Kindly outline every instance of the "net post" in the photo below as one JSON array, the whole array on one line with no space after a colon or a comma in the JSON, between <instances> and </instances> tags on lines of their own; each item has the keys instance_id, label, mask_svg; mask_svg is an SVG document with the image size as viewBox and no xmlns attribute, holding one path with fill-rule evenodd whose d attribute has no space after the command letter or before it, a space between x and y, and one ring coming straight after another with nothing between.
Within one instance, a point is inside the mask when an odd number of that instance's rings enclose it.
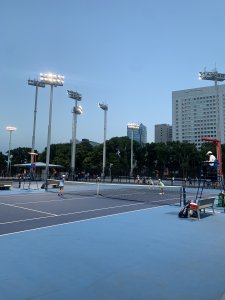
<instances>
[{"instance_id":1,"label":"net post","mask_svg":"<svg viewBox=\"0 0 225 300\"><path fill-rule=\"evenodd\" d=\"M182 197L183 199L182 192L182 187L180 187L180 206L182 206Z\"/></svg>"},{"instance_id":2,"label":"net post","mask_svg":"<svg viewBox=\"0 0 225 300\"><path fill-rule=\"evenodd\" d=\"M186 190L184 185L182 188L183 205L185 206L186 204Z\"/></svg>"}]
</instances>

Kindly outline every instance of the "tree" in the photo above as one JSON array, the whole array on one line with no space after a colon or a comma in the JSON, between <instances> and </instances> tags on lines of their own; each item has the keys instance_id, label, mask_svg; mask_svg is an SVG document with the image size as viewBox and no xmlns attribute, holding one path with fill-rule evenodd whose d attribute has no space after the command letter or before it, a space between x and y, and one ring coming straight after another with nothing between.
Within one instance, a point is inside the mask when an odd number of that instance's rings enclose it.
<instances>
[{"instance_id":1,"label":"tree","mask_svg":"<svg viewBox=\"0 0 225 300\"><path fill-rule=\"evenodd\" d=\"M4 175L6 171L7 161L6 163L7 159L7 156L5 155L1 152L0 153L0 176L4 176Z\"/></svg>"},{"instance_id":2,"label":"tree","mask_svg":"<svg viewBox=\"0 0 225 300\"><path fill-rule=\"evenodd\" d=\"M177 158L177 160L175 160L175 163L179 169L177 170L179 171L178 176L181 177L186 178L190 176L196 176L197 169L199 168L199 155L196 146L192 144L186 142L182 143L178 142L174 142L174 149L175 159Z\"/></svg>"},{"instance_id":3,"label":"tree","mask_svg":"<svg viewBox=\"0 0 225 300\"><path fill-rule=\"evenodd\" d=\"M109 140L106 145L107 149L107 166L108 174L110 171L113 176L128 176L130 172L131 146L131 140L126 136L122 137L115 137ZM136 159L135 154L136 154L136 150L139 144L135 141L133 141L134 155L134 159Z\"/></svg>"},{"instance_id":4,"label":"tree","mask_svg":"<svg viewBox=\"0 0 225 300\"><path fill-rule=\"evenodd\" d=\"M159 177L161 177L163 176L166 169L166 164L168 160L168 156L167 145L164 143L157 143L156 145L155 143L156 159L156 172L158 173Z\"/></svg>"},{"instance_id":5,"label":"tree","mask_svg":"<svg viewBox=\"0 0 225 300\"><path fill-rule=\"evenodd\" d=\"M18 147L20 148L16 148L10 151L10 153L12 157L11 161L12 165L15 164L29 163L31 160L31 154L30 156L31 149L27 147Z\"/></svg>"},{"instance_id":6,"label":"tree","mask_svg":"<svg viewBox=\"0 0 225 300\"><path fill-rule=\"evenodd\" d=\"M88 167L87 169L87 164L84 163L86 158L89 157L92 152L94 147L91 145L89 141L82 141L81 143L77 144L76 153L76 165L75 163L76 169L76 173L82 172L83 173L89 173L90 171Z\"/></svg>"},{"instance_id":7,"label":"tree","mask_svg":"<svg viewBox=\"0 0 225 300\"><path fill-rule=\"evenodd\" d=\"M145 155L145 159L146 175L151 176L149 177L155 176L155 170L157 159L157 155L155 147L156 144L154 143L150 143L152 144L147 143L145 146L145 151L146 151Z\"/></svg>"},{"instance_id":8,"label":"tree","mask_svg":"<svg viewBox=\"0 0 225 300\"><path fill-rule=\"evenodd\" d=\"M54 164L61 165L67 169L71 168L70 167L71 153L71 144L69 143L61 143L57 144L51 144L50 147L50 164ZM46 147L45 150L39 155L38 160L39 161L46 162Z\"/></svg>"},{"instance_id":9,"label":"tree","mask_svg":"<svg viewBox=\"0 0 225 300\"><path fill-rule=\"evenodd\" d=\"M215 145L208 143L203 144L201 149L198 151L195 145L186 142L182 143L177 141L165 143L148 143L142 146L135 141L133 141L134 159L134 174L148 177L160 176L181 177L185 178L199 176L202 162L206 159L205 154L210 150L215 153ZM105 172L106 176L112 175L115 176L129 176L131 163L131 140L125 136L123 137L114 137L106 141L106 167ZM102 171L103 157L103 144L93 147L88 141L84 141L76 145L76 174L83 173L88 173L91 175L100 175ZM71 143L66 143L64 144L55 144L51 145L50 158L50 163L63 165L69 172L71 161ZM46 149L38 157L39 161L45 161L46 155ZM225 146L222 144L222 153L225 153Z\"/></svg>"}]
</instances>

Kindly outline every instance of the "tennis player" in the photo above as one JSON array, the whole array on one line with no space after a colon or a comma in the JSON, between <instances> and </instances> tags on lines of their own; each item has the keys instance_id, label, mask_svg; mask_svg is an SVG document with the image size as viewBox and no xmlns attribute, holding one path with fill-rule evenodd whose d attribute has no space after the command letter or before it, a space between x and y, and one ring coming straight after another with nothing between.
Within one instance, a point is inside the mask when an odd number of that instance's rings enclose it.
<instances>
[{"instance_id":1,"label":"tennis player","mask_svg":"<svg viewBox=\"0 0 225 300\"><path fill-rule=\"evenodd\" d=\"M64 193L64 189L65 175L62 175L62 176L59 183L59 189L58 196L61 196L62 197Z\"/></svg>"},{"instance_id":2,"label":"tennis player","mask_svg":"<svg viewBox=\"0 0 225 300\"><path fill-rule=\"evenodd\" d=\"M160 178L159 180L159 184L158 182L160 189L160 194L164 194L164 184L161 180Z\"/></svg>"}]
</instances>

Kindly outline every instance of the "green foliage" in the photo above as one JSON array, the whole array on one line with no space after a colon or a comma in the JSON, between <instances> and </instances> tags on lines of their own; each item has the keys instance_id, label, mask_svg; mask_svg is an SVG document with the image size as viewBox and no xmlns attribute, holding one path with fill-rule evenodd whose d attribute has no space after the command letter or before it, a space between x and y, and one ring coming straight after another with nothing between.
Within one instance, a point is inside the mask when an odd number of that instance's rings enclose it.
<instances>
[{"instance_id":1,"label":"green foliage","mask_svg":"<svg viewBox=\"0 0 225 300\"><path fill-rule=\"evenodd\" d=\"M106 162L107 160L106 167L106 174L112 173L115 176L120 176L124 175L128 176L129 175L130 167L131 145L131 141L128 137L124 136L126 137L115 137L107 141L106 147L107 151L106 150L107 155ZM133 146L134 148L134 154L139 144L135 141L134 142Z\"/></svg>"},{"instance_id":2,"label":"green foliage","mask_svg":"<svg viewBox=\"0 0 225 300\"><path fill-rule=\"evenodd\" d=\"M12 156L11 161L12 165L14 164L25 163L29 163L31 160L31 154L30 156L31 149L27 147L21 147L11 150L10 152L11 158Z\"/></svg>"},{"instance_id":3,"label":"green foliage","mask_svg":"<svg viewBox=\"0 0 225 300\"><path fill-rule=\"evenodd\" d=\"M57 144L51 145L50 152L50 159L51 163L64 166L67 170L68 169L70 168L71 154L71 145L72 144L68 143Z\"/></svg>"},{"instance_id":4,"label":"green foliage","mask_svg":"<svg viewBox=\"0 0 225 300\"><path fill-rule=\"evenodd\" d=\"M3 176L6 170L7 162L7 156L5 155L1 152L0 153L0 176Z\"/></svg>"},{"instance_id":5,"label":"green foliage","mask_svg":"<svg viewBox=\"0 0 225 300\"><path fill-rule=\"evenodd\" d=\"M194 144L177 142L159 143L149 143L142 145L133 140L134 166L134 175L148 176L187 177L199 177L202 162L207 159L206 154L210 150L216 154L216 149L214 144L208 142L203 144L199 151ZM123 137L114 137L106 141L106 165L105 172L106 176L112 175L115 176L129 176L131 164L131 140L125 136ZM88 173L91 175L100 175L102 171L103 159L103 144L93 147L88 141L84 141L76 145L76 157L75 161L76 173ZM72 145L69 143L52 144L50 150L50 163L57 164L64 166L66 171L70 172L71 158L71 151ZM18 148L11 151L12 157L12 164L30 162L29 148ZM7 158L0 153L0 164L1 170L5 168ZM46 148L38 157L38 161L46 161ZM221 145L223 161L225 160L225 145Z\"/></svg>"}]
</instances>

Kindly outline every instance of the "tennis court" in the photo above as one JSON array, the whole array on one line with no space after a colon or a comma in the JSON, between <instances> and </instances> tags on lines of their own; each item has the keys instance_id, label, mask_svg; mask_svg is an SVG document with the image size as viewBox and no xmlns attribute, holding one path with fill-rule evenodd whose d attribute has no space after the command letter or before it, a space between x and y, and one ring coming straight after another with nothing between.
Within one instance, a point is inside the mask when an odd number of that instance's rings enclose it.
<instances>
[{"instance_id":1,"label":"tennis court","mask_svg":"<svg viewBox=\"0 0 225 300\"><path fill-rule=\"evenodd\" d=\"M60 224L121 213L152 207L164 205L179 205L181 198L181 192L180 187L166 187L163 195L157 186L151 187L138 185L104 184L99 185L87 183L73 183L67 182L63 198L58 196L58 189L49 187L47 191L43 190L37 190L21 191L16 194L8 192L9 193L0 196L0 234L4 234Z\"/></svg>"},{"instance_id":2,"label":"tennis court","mask_svg":"<svg viewBox=\"0 0 225 300\"><path fill-rule=\"evenodd\" d=\"M66 186L63 200L57 196L57 190L41 191L10 191L0 194L0 216L1 220L0 253L1 260L0 283L1 296L3 300L14 299L22 300L27 299L67 299L96 300L103 299L136 300L163 299L167 300L182 299L205 300L224 299L225 290L223 277L225 269L224 255L225 251L224 229L225 225L225 215L222 210L217 209L215 216L209 215L199 221L187 219L179 219L177 215L180 209L179 202L179 194L165 190L165 194L159 194L159 190L152 189L147 200L124 200L101 196L99 187L99 195L88 196L75 193L73 187ZM187 198L195 196L196 190L188 190ZM219 192L209 189L207 193L214 194ZM111 195L112 189L107 194Z\"/></svg>"}]
</instances>

